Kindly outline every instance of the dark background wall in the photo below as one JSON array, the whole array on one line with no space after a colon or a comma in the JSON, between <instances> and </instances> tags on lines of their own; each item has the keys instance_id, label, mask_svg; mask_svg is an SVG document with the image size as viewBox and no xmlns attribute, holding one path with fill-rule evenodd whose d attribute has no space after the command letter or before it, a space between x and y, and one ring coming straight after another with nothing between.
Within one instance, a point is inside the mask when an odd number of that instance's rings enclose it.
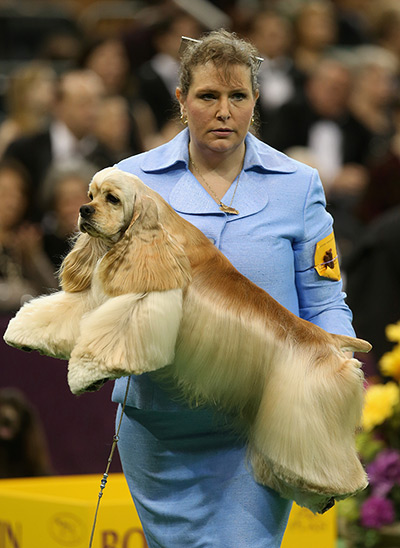
<instances>
[{"instance_id":1,"label":"dark background wall","mask_svg":"<svg viewBox=\"0 0 400 548\"><path fill-rule=\"evenodd\" d=\"M109 382L98 392L75 396L70 392L67 382L67 362L43 356L36 352L27 353L10 347L3 342L3 335L9 321L9 317L0 317L0 387L14 387L20 389L35 408L43 425L48 444L54 471L56 475L77 474L102 474L105 470L113 439L117 405L111 401L113 383ZM111 472L121 472L121 467L117 452L115 451L111 468Z\"/></svg>"}]
</instances>

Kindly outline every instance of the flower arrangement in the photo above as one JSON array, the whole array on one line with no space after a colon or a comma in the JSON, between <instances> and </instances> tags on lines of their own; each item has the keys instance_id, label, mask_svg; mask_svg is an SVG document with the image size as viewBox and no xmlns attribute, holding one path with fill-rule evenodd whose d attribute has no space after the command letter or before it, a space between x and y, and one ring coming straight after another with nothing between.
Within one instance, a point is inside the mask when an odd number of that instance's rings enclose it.
<instances>
[{"instance_id":1,"label":"flower arrangement","mask_svg":"<svg viewBox=\"0 0 400 548\"><path fill-rule=\"evenodd\" d=\"M382 374L389 379L387 383L373 384L369 385L366 390L361 432L356 437L357 447L361 458L365 465L369 480L368 488L354 497L341 501L338 506L339 533L347 542L347 546L354 548L363 548L400 547L400 381L400 321L386 328L386 337L395 344L394 348L382 356L379 365Z\"/></svg>"}]
</instances>

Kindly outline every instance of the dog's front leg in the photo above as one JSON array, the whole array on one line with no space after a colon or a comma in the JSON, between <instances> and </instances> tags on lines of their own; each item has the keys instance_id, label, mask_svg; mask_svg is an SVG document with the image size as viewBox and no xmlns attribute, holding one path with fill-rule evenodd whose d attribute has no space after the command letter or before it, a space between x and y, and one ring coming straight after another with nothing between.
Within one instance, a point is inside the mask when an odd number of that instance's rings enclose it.
<instances>
[{"instance_id":1,"label":"dog's front leg","mask_svg":"<svg viewBox=\"0 0 400 548\"><path fill-rule=\"evenodd\" d=\"M182 316L182 289L142 294L127 294L112 298L82 319L80 337L72 353L69 363L68 381L71 391L76 394L86 391L98 389L108 380L132 374L137 375L146 372L153 371L173 362L175 351L175 347Z\"/></svg>"},{"instance_id":2,"label":"dog's front leg","mask_svg":"<svg viewBox=\"0 0 400 548\"><path fill-rule=\"evenodd\" d=\"M68 359L79 336L79 326L82 316L94 306L93 299L90 290L74 293L60 291L53 294L36 298L25 304L10 322L4 335L5 342L11 346L24 350L36 350L43 354L62 359Z\"/></svg>"}]
</instances>

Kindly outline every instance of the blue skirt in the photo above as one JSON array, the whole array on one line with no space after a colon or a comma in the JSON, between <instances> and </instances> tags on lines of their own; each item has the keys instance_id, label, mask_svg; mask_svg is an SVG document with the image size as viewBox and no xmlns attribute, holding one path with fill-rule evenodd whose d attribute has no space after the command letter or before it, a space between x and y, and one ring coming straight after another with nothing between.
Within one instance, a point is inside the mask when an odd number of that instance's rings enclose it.
<instances>
[{"instance_id":1,"label":"blue skirt","mask_svg":"<svg viewBox=\"0 0 400 548\"><path fill-rule=\"evenodd\" d=\"M224 419L205 409L192 410L183 406L172 411L139 409L127 405L122 421L118 446L124 473L150 548L280 548L291 507L291 502L283 499L274 491L255 482L247 461L244 441L224 424ZM117 423L122 409L119 405Z\"/></svg>"}]
</instances>

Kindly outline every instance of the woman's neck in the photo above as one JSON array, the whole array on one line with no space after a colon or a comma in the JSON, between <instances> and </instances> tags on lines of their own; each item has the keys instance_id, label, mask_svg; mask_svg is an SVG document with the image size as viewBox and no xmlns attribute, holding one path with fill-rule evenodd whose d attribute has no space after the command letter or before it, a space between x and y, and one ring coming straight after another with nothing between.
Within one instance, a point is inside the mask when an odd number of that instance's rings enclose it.
<instances>
[{"instance_id":1,"label":"woman's neck","mask_svg":"<svg viewBox=\"0 0 400 548\"><path fill-rule=\"evenodd\" d=\"M243 168L245 149L244 143L240 150L235 150L235 154L229 153L200 154L193 157L193 150L196 151L196 148L189 145L189 168L197 180L219 205L222 210L228 213L235 214L239 213L232 205L240 179L240 174ZM223 204L222 200L229 188L236 179L236 184L231 202L230 204Z\"/></svg>"},{"instance_id":2,"label":"woman's neck","mask_svg":"<svg viewBox=\"0 0 400 548\"><path fill-rule=\"evenodd\" d=\"M196 170L205 175L212 173L225 179L232 180L239 174L243 166L245 151L245 144L243 143L236 149L234 151L224 152L218 152L207 150L203 151L190 142L189 145L189 155L192 166L194 165Z\"/></svg>"}]
</instances>

